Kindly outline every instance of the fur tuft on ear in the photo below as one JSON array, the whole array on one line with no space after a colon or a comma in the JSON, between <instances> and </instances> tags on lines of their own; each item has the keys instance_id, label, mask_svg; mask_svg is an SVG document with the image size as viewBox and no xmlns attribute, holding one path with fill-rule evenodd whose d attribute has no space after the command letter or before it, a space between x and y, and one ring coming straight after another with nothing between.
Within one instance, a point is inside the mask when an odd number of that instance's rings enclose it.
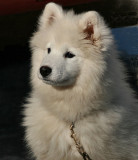
<instances>
[{"instance_id":1,"label":"fur tuft on ear","mask_svg":"<svg viewBox=\"0 0 138 160\"><path fill-rule=\"evenodd\" d=\"M85 39L87 39L91 41L93 45L96 45L98 40L100 40L100 33L99 28L100 18L99 14L95 11L90 11L84 14L83 15L80 20L79 23L79 24L83 31L86 35Z\"/></svg>"},{"instance_id":2,"label":"fur tuft on ear","mask_svg":"<svg viewBox=\"0 0 138 160\"><path fill-rule=\"evenodd\" d=\"M63 12L62 7L52 2L50 3L49 3L46 5L44 10L40 18L39 24L40 22L40 28L47 29L45 28L49 26L52 25L53 22L57 20L55 19L59 19L63 17Z\"/></svg>"}]
</instances>

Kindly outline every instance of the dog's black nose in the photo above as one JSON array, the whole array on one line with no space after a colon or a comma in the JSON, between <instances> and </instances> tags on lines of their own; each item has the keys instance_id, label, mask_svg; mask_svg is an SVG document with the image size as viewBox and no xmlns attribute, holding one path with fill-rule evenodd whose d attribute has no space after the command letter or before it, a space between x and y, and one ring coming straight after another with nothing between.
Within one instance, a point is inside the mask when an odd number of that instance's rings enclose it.
<instances>
[{"instance_id":1,"label":"dog's black nose","mask_svg":"<svg viewBox=\"0 0 138 160\"><path fill-rule=\"evenodd\" d=\"M40 68L40 72L43 78L47 77L49 75L51 75L49 74L53 71L52 70L50 67L46 66L43 66Z\"/></svg>"}]
</instances>

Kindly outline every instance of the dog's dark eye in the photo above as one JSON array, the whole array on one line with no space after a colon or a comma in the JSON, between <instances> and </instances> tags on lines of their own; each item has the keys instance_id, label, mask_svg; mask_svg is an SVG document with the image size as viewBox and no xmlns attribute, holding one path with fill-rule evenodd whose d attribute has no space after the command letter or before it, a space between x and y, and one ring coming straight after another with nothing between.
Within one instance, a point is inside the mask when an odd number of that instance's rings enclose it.
<instances>
[{"instance_id":1,"label":"dog's dark eye","mask_svg":"<svg viewBox=\"0 0 138 160\"><path fill-rule=\"evenodd\" d=\"M66 52L65 54L65 58L73 58L75 55L70 52Z\"/></svg>"},{"instance_id":2,"label":"dog's dark eye","mask_svg":"<svg viewBox=\"0 0 138 160\"><path fill-rule=\"evenodd\" d=\"M51 51L51 48L49 48L47 49L48 55Z\"/></svg>"}]
</instances>

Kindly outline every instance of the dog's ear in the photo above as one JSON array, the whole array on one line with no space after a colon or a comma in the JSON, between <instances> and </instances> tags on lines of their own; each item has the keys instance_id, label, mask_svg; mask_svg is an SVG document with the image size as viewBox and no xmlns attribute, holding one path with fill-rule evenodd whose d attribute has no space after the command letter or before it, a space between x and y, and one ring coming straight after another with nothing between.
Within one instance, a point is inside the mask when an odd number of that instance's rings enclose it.
<instances>
[{"instance_id":1,"label":"dog's ear","mask_svg":"<svg viewBox=\"0 0 138 160\"><path fill-rule=\"evenodd\" d=\"M51 25L52 25L52 23L58 19L62 18L63 16L63 12L62 7L56 4L51 2L52 3L49 3L46 5L44 10L40 18L39 24L40 22L40 27L44 29Z\"/></svg>"},{"instance_id":2,"label":"dog's ear","mask_svg":"<svg viewBox=\"0 0 138 160\"><path fill-rule=\"evenodd\" d=\"M83 31L85 35L85 39L87 39L91 41L93 45L100 45L101 34L100 33L100 24L102 21L102 19L99 14L95 11L90 11L85 13L84 13L81 18L79 22L79 26L81 27L82 33Z\"/></svg>"}]
</instances>

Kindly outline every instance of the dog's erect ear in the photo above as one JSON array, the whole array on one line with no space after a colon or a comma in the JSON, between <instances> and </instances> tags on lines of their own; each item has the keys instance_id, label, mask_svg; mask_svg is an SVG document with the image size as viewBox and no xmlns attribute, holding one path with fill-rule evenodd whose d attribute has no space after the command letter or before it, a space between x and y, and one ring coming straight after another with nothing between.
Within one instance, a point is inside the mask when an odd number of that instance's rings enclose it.
<instances>
[{"instance_id":1,"label":"dog's erect ear","mask_svg":"<svg viewBox=\"0 0 138 160\"><path fill-rule=\"evenodd\" d=\"M58 19L62 18L63 16L63 12L62 7L56 4L51 2L52 3L49 3L46 5L44 10L40 18L40 27L44 29L50 25L55 21Z\"/></svg>"},{"instance_id":2,"label":"dog's erect ear","mask_svg":"<svg viewBox=\"0 0 138 160\"><path fill-rule=\"evenodd\" d=\"M95 11L90 11L82 15L81 20L80 18L79 24L82 30L85 34L86 35L85 39L91 40L93 45L94 44L100 39L100 32L99 28L100 18L99 14Z\"/></svg>"}]
</instances>

